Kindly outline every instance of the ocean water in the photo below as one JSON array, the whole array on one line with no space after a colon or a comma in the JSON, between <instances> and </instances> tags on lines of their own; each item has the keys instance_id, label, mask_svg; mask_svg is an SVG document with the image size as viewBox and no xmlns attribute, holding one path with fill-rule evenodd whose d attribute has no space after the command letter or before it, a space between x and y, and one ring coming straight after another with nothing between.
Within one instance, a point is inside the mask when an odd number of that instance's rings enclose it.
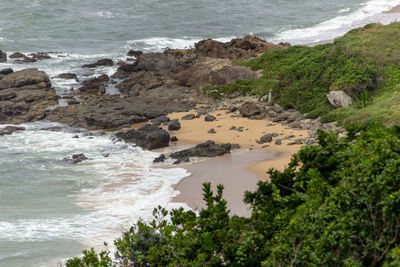
<instances>
[{"instance_id":1,"label":"ocean water","mask_svg":"<svg viewBox=\"0 0 400 267\"><path fill-rule=\"evenodd\" d=\"M62 96L80 85L73 81L54 78L58 73L73 72L82 80L105 73L112 74L117 67L106 67L93 70L84 70L79 66L105 57L120 60L124 59L128 50L161 51L166 48L185 48L204 38L212 38L224 41L251 34L276 42L284 41L296 44L310 43L331 40L353 28L372 22L389 23L400 18L400 14L383 14L382 12L400 4L400 0L245 0L222 0L218 1L202 0L113 0L109 1L93 0L0 0L0 49L9 53L19 51L24 53L52 51L52 59L26 64L0 63L0 69L10 67L16 70L31 67L42 69L48 73L58 94ZM168 203L176 193L172 186L189 173L181 168L156 168L151 162L159 153L146 151L121 142L115 142L110 135L101 135L45 121L23 125L28 130L0 138L0 266L57 266L63 259L80 254L81 248L98 247L105 241L110 241L119 236L122 231L140 218L150 219L153 208L158 205L170 208L181 205ZM75 153L85 153L89 160L76 165L67 164L62 159ZM61 131L44 130L52 126L61 127ZM118 93L116 89L109 87L108 94ZM77 134L80 138L71 138ZM60 105L66 104L61 100Z\"/></svg>"}]
</instances>

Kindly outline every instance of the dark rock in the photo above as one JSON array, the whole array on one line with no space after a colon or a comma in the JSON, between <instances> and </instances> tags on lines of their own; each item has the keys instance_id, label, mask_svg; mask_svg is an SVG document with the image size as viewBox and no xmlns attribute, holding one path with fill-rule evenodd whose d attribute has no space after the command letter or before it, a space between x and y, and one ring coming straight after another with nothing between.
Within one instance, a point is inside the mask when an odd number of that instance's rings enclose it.
<instances>
[{"instance_id":1,"label":"dark rock","mask_svg":"<svg viewBox=\"0 0 400 267\"><path fill-rule=\"evenodd\" d=\"M275 145L281 145L282 144L282 140L281 139L278 139L275 141Z\"/></svg>"},{"instance_id":2,"label":"dark rock","mask_svg":"<svg viewBox=\"0 0 400 267\"><path fill-rule=\"evenodd\" d=\"M183 162L189 162L189 160L190 162L189 157L183 157L181 158L176 160L173 164L175 165L179 164Z\"/></svg>"},{"instance_id":3,"label":"dark rock","mask_svg":"<svg viewBox=\"0 0 400 267\"><path fill-rule=\"evenodd\" d=\"M236 126L231 126L229 130L236 130L237 129Z\"/></svg>"},{"instance_id":4,"label":"dark rock","mask_svg":"<svg viewBox=\"0 0 400 267\"><path fill-rule=\"evenodd\" d=\"M12 54L8 57L13 59L18 58L24 58L27 56L19 52L16 52Z\"/></svg>"},{"instance_id":5,"label":"dark rock","mask_svg":"<svg viewBox=\"0 0 400 267\"><path fill-rule=\"evenodd\" d=\"M138 146L148 150L165 147L168 147L170 139L170 136L168 132L158 127L148 124L138 129L133 129L126 132L120 132L115 135L116 137L125 141L134 143Z\"/></svg>"},{"instance_id":6,"label":"dark rock","mask_svg":"<svg viewBox=\"0 0 400 267\"><path fill-rule=\"evenodd\" d=\"M280 113L284 111L284 109L278 104L274 104L274 106L272 108L273 111L277 113Z\"/></svg>"},{"instance_id":7,"label":"dark rock","mask_svg":"<svg viewBox=\"0 0 400 267\"><path fill-rule=\"evenodd\" d=\"M4 52L0 50L0 63L6 62L7 60L7 54Z\"/></svg>"},{"instance_id":8,"label":"dark rock","mask_svg":"<svg viewBox=\"0 0 400 267\"><path fill-rule=\"evenodd\" d=\"M289 112L285 111L287 112L283 112L279 114L276 118L272 119L273 122L278 122L285 121L292 115L291 112Z\"/></svg>"},{"instance_id":9,"label":"dark rock","mask_svg":"<svg viewBox=\"0 0 400 267\"><path fill-rule=\"evenodd\" d=\"M11 68L7 68L5 69L1 69L0 71L0 75L6 75L10 74L14 72Z\"/></svg>"},{"instance_id":10,"label":"dark rock","mask_svg":"<svg viewBox=\"0 0 400 267\"><path fill-rule=\"evenodd\" d=\"M7 135L9 135L17 131L23 131L26 129L23 127L9 126L5 126L7 127L0 129L0 136Z\"/></svg>"},{"instance_id":11,"label":"dark rock","mask_svg":"<svg viewBox=\"0 0 400 267\"><path fill-rule=\"evenodd\" d=\"M137 58L139 56L143 54L143 53L142 51L134 50L130 50L129 52L128 50L127 56L133 57Z\"/></svg>"},{"instance_id":12,"label":"dark rock","mask_svg":"<svg viewBox=\"0 0 400 267\"><path fill-rule=\"evenodd\" d=\"M301 139L297 139L292 142L288 143L288 145L296 145L303 144L303 140Z\"/></svg>"},{"instance_id":13,"label":"dark rock","mask_svg":"<svg viewBox=\"0 0 400 267\"><path fill-rule=\"evenodd\" d=\"M231 147L231 149L240 149L241 148L239 144L232 144Z\"/></svg>"},{"instance_id":14,"label":"dark rock","mask_svg":"<svg viewBox=\"0 0 400 267\"><path fill-rule=\"evenodd\" d=\"M290 139L295 137L295 135L294 134L290 134L286 136L285 135L284 139Z\"/></svg>"},{"instance_id":15,"label":"dark rock","mask_svg":"<svg viewBox=\"0 0 400 267\"><path fill-rule=\"evenodd\" d=\"M71 158L64 158L63 161L69 162L73 164L75 164L79 163L88 159L84 154L75 154L71 156L73 157Z\"/></svg>"},{"instance_id":16,"label":"dark rock","mask_svg":"<svg viewBox=\"0 0 400 267\"><path fill-rule=\"evenodd\" d=\"M290 47L292 45L290 43L286 42L280 42L279 45L287 47Z\"/></svg>"},{"instance_id":17,"label":"dark rock","mask_svg":"<svg viewBox=\"0 0 400 267\"><path fill-rule=\"evenodd\" d=\"M248 102L244 104L240 107L240 112L243 117L250 117L261 113L261 109L256 103L252 102Z\"/></svg>"},{"instance_id":18,"label":"dark rock","mask_svg":"<svg viewBox=\"0 0 400 267\"><path fill-rule=\"evenodd\" d=\"M57 78L66 79L72 79L76 81L77 82L79 82L79 80L76 74L72 73L61 73L63 74L59 74L57 77Z\"/></svg>"},{"instance_id":19,"label":"dark rock","mask_svg":"<svg viewBox=\"0 0 400 267\"><path fill-rule=\"evenodd\" d=\"M296 111L294 112L288 117L287 121L290 122L296 122L304 119L303 115L300 112Z\"/></svg>"},{"instance_id":20,"label":"dark rock","mask_svg":"<svg viewBox=\"0 0 400 267\"><path fill-rule=\"evenodd\" d=\"M77 135L76 135L71 138L79 139L79 136Z\"/></svg>"},{"instance_id":21,"label":"dark rock","mask_svg":"<svg viewBox=\"0 0 400 267\"><path fill-rule=\"evenodd\" d=\"M176 136L172 136L170 139L171 142L175 142L179 140L178 139Z\"/></svg>"},{"instance_id":22,"label":"dark rock","mask_svg":"<svg viewBox=\"0 0 400 267\"><path fill-rule=\"evenodd\" d=\"M30 58L31 59L36 61L41 60L51 59L51 56L48 55L48 53L40 52L36 53L33 53L29 54Z\"/></svg>"},{"instance_id":23,"label":"dark rock","mask_svg":"<svg viewBox=\"0 0 400 267\"><path fill-rule=\"evenodd\" d=\"M53 131L57 132L62 130L62 127L56 126L52 126L54 127L50 127L40 128L40 130L47 131Z\"/></svg>"},{"instance_id":24,"label":"dark rock","mask_svg":"<svg viewBox=\"0 0 400 267\"><path fill-rule=\"evenodd\" d=\"M181 159L187 157L212 157L221 156L227 153L230 153L231 145L232 144L214 144L216 143L210 140L206 142L198 145L192 148L176 152L170 155L171 158L176 159Z\"/></svg>"},{"instance_id":25,"label":"dark rock","mask_svg":"<svg viewBox=\"0 0 400 267\"><path fill-rule=\"evenodd\" d=\"M213 128L211 128L207 133L211 134L215 134L216 132L217 131Z\"/></svg>"},{"instance_id":26,"label":"dark rock","mask_svg":"<svg viewBox=\"0 0 400 267\"><path fill-rule=\"evenodd\" d=\"M165 116L160 116L158 117L157 117L152 120L152 124L156 126L160 126L162 124L166 124L170 122L170 118Z\"/></svg>"},{"instance_id":27,"label":"dark rock","mask_svg":"<svg viewBox=\"0 0 400 267\"><path fill-rule=\"evenodd\" d=\"M184 116L180 119L183 120L192 120L197 117L193 114L188 114Z\"/></svg>"},{"instance_id":28,"label":"dark rock","mask_svg":"<svg viewBox=\"0 0 400 267\"><path fill-rule=\"evenodd\" d=\"M106 88L105 83L109 81L109 77L107 75L103 74L103 75L98 76L100 77L91 78L83 82L82 83L83 86L79 88L80 91L86 93L94 94L98 94L102 95L105 94L106 90Z\"/></svg>"},{"instance_id":29,"label":"dark rock","mask_svg":"<svg viewBox=\"0 0 400 267\"><path fill-rule=\"evenodd\" d=\"M34 69L25 69L23 70L11 73L3 77L0 81L0 123L8 123L17 124L25 122L29 122L41 119L45 117L49 107L56 104L58 97L55 92L51 87L49 78L45 72Z\"/></svg>"},{"instance_id":30,"label":"dark rock","mask_svg":"<svg viewBox=\"0 0 400 267\"><path fill-rule=\"evenodd\" d=\"M38 69L24 69L7 75L2 79L0 81L0 90L8 88L16 88L24 86L33 85L37 84L44 83L44 87L50 87L51 83L49 78L45 72L37 70Z\"/></svg>"},{"instance_id":31,"label":"dark rock","mask_svg":"<svg viewBox=\"0 0 400 267\"><path fill-rule=\"evenodd\" d=\"M216 120L216 117L212 115L207 114L204 119L205 121L210 122Z\"/></svg>"},{"instance_id":32,"label":"dark rock","mask_svg":"<svg viewBox=\"0 0 400 267\"><path fill-rule=\"evenodd\" d=\"M166 157L164 154L161 154L161 155L153 160L153 163L160 163L165 161Z\"/></svg>"},{"instance_id":33,"label":"dark rock","mask_svg":"<svg viewBox=\"0 0 400 267\"><path fill-rule=\"evenodd\" d=\"M263 136L262 136L259 141L260 144L272 142L273 136L272 134L267 134Z\"/></svg>"},{"instance_id":34,"label":"dark rock","mask_svg":"<svg viewBox=\"0 0 400 267\"><path fill-rule=\"evenodd\" d=\"M237 111L238 110L240 109L236 106L232 106L228 109L229 113L233 113Z\"/></svg>"},{"instance_id":35,"label":"dark rock","mask_svg":"<svg viewBox=\"0 0 400 267\"><path fill-rule=\"evenodd\" d=\"M96 68L102 66L112 66L114 65L113 60L105 58L107 59L101 59L95 62L90 64L86 64L81 67L83 68Z\"/></svg>"},{"instance_id":36,"label":"dark rock","mask_svg":"<svg viewBox=\"0 0 400 267\"><path fill-rule=\"evenodd\" d=\"M168 127L168 130L171 131L179 130L181 127L181 125L179 121L175 120L171 121Z\"/></svg>"}]
</instances>

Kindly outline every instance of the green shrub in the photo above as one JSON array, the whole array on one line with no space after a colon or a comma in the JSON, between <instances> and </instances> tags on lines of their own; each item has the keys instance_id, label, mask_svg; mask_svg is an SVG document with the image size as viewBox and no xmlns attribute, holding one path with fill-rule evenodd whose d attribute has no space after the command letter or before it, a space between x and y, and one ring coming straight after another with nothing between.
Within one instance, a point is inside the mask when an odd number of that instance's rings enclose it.
<instances>
[{"instance_id":1,"label":"green shrub","mask_svg":"<svg viewBox=\"0 0 400 267\"><path fill-rule=\"evenodd\" d=\"M312 118L329 114L333 110L325 97L331 90L343 90L353 98L359 107L363 108L371 104L372 96L379 95L381 91L396 88L400 82L400 23L394 23L389 25L369 24L362 28L353 30L344 36L336 39L332 44L319 45L314 47L294 46L284 50L271 50L259 57L248 61L237 62L237 64L250 67L255 70L263 70L263 76L258 79L239 81L229 85L221 86L210 86L206 88L205 92L212 92L211 96L219 98L238 92L243 95L256 95L261 97L271 92L275 102L279 103L285 108L293 108L303 113L310 113Z\"/></svg>"},{"instance_id":2,"label":"green shrub","mask_svg":"<svg viewBox=\"0 0 400 267\"><path fill-rule=\"evenodd\" d=\"M244 200L252 209L251 218L231 217L222 196L223 187L218 185L217 194L213 194L209 183L204 184L204 199L207 206L198 213L181 209L170 211L170 220L166 219L168 212L161 208L155 210L154 219L150 224L138 223L115 242L117 249L115 264L122 266L398 266L400 254L398 245L400 241L400 126L388 128L376 123L358 124L347 128L348 136L340 139L333 133L320 131L317 145L304 147L294 156L286 169L281 172L273 169L269 170L270 182L260 181L255 192L246 192ZM91 263L98 264L99 258L92 252L79 259L75 259L68 262L67 266L89 266L80 263ZM104 265L91 266L112 266L107 257Z\"/></svg>"}]
</instances>

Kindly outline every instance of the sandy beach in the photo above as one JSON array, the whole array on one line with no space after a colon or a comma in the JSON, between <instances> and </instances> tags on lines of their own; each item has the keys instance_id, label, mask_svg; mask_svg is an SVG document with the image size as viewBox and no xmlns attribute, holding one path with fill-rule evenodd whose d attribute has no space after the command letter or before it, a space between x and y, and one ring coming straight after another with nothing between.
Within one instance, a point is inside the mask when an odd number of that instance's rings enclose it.
<instances>
[{"instance_id":1,"label":"sandy beach","mask_svg":"<svg viewBox=\"0 0 400 267\"><path fill-rule=\"evenodd\" d=\"M180 140L174 146L189 145L195 145L210 140L220 143L240 144L241 149L233 150L231 154L183 166L192 174L176 185L176 189L181 193L173 201L186 203L193 208L199 208L203 207L201 184L209 181L215 186L222 183L225 187L224 194L225 198L228 202L228 207L233 214L245 216L249 215L249 211L242 201L245 191L255 190L258 181L268 179L267 170L271 168L283 170L290 160L292 154L298 151L302 145L287 145L297 138L303 138L308 135L308 131L290 129L285 125L265 120L252 120L233 113L228 114L223 110L209 113L217 118L214 122L206 122L203 116L190 120L181 120L182 117L188 114L195 114L195 112L188 112L174 113L167 115L172 119L179 119L181 126L181 130L170 132ZM284 138L289 135L295 136L288 140L282 140L282 144L278 145L273 142L259 145L256 140L268 133L278 133L277 139ZM232 126L238 128L242 127L243 131L232 130ZM215 129L216 133L207 133L211 128Z\"/></svg>"},{"instance_id":2,"label":"sandy beach","mask_svg":"<svg viewBox=\"0 0 400 267\"><path fill-rule=\"evenodd\" d=\"M394 7L391 9L387 11L386 11L382 13L389 14L393 14L400 13L400 5L399 5L395 7Z\"/></svg>"}]
</instances>

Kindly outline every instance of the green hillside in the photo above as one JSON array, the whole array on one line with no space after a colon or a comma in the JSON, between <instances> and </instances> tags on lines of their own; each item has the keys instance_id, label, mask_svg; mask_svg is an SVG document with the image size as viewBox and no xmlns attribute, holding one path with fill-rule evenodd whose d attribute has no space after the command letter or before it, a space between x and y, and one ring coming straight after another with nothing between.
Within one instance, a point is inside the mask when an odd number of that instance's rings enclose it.
<instances>
[{"instance_id":1,"label":"green hillside","mask_svg":"<svg viewBox=\"0 0 400 267\"><path fill-rule=\"evenodd\" d=\"M294 108L303 113L307 113L310 118L321 116L323 121L327 122L335 120L346 123L362 120L379 120L386 124L392 124L400 122L400 114L396 99L398 99L398 86L400 82L400 23L394 23L389 25L369 24L362 28L356 29L337 39L333 43L320 45L314 47L300 46L294 46L284 50L277 50L269 51L257 58L244 62L236 63L257 70L263 70L263 75L260 79L241 80L225 86L209 86L204 88L204 92L216 98L220 98L227 94L238 91L244 94L257 95L261 98L271 92L276 102L287 108ZM343 90L353 98L353 105L345 109L334 110L327 100L326 95L333 90Z\"/></svg>"}]
</instances>

